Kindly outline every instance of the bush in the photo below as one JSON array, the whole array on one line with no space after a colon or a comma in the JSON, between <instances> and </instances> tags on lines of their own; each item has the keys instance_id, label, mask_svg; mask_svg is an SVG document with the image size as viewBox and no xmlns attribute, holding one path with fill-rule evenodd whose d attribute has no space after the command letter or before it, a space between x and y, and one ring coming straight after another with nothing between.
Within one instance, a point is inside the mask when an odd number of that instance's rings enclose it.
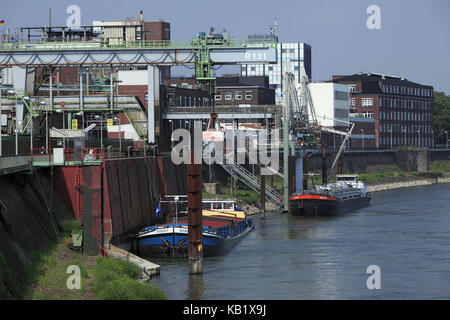
<instances>
[{"instance_id":1,"label":"bush","mask_svg":"<svg viewBox=\"0 0 450 320\"><path fill-rule=\"evenodd\" d=\"M450 172L450 161L434 161L430 162L430 171L440 177L443 177L445 173Z\"/></svg>"},{"instance_id":2,"label":"bush","mask_svg":"<svg viewBox=\"0 0 450 320\"><path fill-rule=\"evenodd\" d=\"M141 283L137 281L141 272L139 267L128 261L123 259L99 258L97 264L94 268L94 273L95 277L93 290L96 294L98 299L107 300L162 300L167 298L161 289L155 287L149 284Z\"/></svg>"},{"instance_id":3,"label":"bush","mask_svg":"<svg viewBox=\"0 0 450 320\"><path fill-rule=\"evenodd\" d=\"M79 221L77 219L69 218L70 219L65 219L60 222L60 228L63 234L67 236L71 234L72 231L77 230L81 230L82 228Z\"/></svg>"},{"instance_id":4,"label":"bush","mask_svg":"<svg viewBox=\"0 0 450 320\"><path fill-rule=\"evenodd\" d=\"M360 174L358 177L358 179L366 183L371 183L377 180L376 179L376 178L374 174Z\"/></svg>"}]
</instances>

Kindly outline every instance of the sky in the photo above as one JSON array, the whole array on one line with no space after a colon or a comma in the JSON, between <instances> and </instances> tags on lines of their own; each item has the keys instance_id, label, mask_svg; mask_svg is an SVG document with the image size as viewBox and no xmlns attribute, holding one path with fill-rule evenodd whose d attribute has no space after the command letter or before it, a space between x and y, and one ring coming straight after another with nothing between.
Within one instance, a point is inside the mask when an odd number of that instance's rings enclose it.
<instances>
[{"instance_id":1,"label":"sky","mask_svg":"<svg viewBox=\"0 0 450 320\"><path fill-rule=\"evenodd\" d=\"M220 29L225 28L234 38L243 39L250 34L269 32L269 28L276 20L279 26L277 33L281 42L304 42L312 45L312 65L313 81L330 80L332 75L370 72L404 77L411 81L433 86L437 91L443 91L450 95L450 1L446 0L289 0L184 0L157 1L151 0L17 0L13 1L2 0L0 6L0 20L5 20L5 29L15 30L18 26L39 26L48 25L49 8L52 8L52 25L65 25L69 15L66 11L69 5L78 5L81 10L81 25L91 25L93 20L121 20L132 16L137 17L141 9L144 13L144 20L149 21L161 19L171 23L171 39L193 39L201 31L209 31L210 26ZM373 12L367 13L367 8L374 4L380 8L380 29L368 29L366 20L373 21Z\"/></svg>"}]
</instances>

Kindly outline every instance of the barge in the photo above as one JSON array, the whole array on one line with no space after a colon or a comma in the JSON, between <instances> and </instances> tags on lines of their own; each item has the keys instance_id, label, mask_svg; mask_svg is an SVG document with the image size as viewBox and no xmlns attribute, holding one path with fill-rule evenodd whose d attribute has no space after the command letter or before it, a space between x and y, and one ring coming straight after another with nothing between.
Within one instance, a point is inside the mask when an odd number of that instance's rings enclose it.
<instances>
[{"instance_id":1,"label":"barge","mask_svg":"<svg viewBox=\"0 0 450 320\"><path fill-rule=\"evenodd\" d=\"M298 194L293 194L290 198L291 213L295 216L333 216L347 213L360 208L367 207L370 203L371 196L367 189L366 185L362 182L357 180L357 175L336 175L336 182L321 186L316 186L311 190L307 190Z\"/></svg>"}]
</instances>

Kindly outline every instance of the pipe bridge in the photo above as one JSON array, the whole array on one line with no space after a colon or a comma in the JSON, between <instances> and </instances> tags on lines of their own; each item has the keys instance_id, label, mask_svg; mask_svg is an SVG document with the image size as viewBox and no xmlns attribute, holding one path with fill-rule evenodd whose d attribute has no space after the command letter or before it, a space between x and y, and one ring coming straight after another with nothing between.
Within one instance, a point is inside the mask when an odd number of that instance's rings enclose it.
<instances>
[{"instance_id":1,"label":"pipe bridge","mask_svg":"<svg viewBox=\"0 0 450 320\"><path fill-rule=\"evenodd\" d=\"M59 66L79 66L108 65L112 66L127 65L146 65L148 72L148 92L147 143L152 144L156 143L155 114L155 107L159 101L159 66L192 65L198 66L209 65L260 64L277 63L277 57L276 41L271 40L238 40L232 39L217 43L211 43L206 39L195 39L187 41L154 41L128 42L118 45L113 45L108 42L102 41L60 42L0 42L0 69L7 67L12 67L14 87L16 94L23 94L26 88L27 68L32 67L43 66L51 68ZM208 82L216 78L211 75L207 75ZM202 75L196 74L198 80L202 80ZM80 83L82 83L82 77L80 72Z\"/></svg>"}]
</instances>

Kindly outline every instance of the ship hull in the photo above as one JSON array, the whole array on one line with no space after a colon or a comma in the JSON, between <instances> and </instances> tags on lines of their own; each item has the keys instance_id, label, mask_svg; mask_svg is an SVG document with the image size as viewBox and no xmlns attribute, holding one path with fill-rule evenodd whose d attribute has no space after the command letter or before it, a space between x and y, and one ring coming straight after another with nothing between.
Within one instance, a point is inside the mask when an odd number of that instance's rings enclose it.
<instances>
[{"instance_id":1,"label":"ship hull","mask_svg":"<svg viewBox=\"0 0 450 320\"><path fill-rule=\"evenodd\" d=\"M166 228L159 228L149 233L138 238L138 245L139 255L145 257L174 258L188 258L188 252L187 227L174 227ZM204 257L213 256L217 256L226 254L231 250L248 234L255 228L252 224L243 224L247 221L242 221L243 228L237 233L229 231L235 231L235 229L229 229L225 228L224 232L229 232L225 234L218 235L203 231L202 248Z\"/></svg>"},{"instance_id":2,"label":"ship hull","mask_svg":"<svg viewBox=\"0 0 450 320\"><path fill-rule=\"evenodd\" d=\"M370 202L370 195L369 195L348 199L340 199L328 197L321 197L324 199L316 198L300 198L290 200L291 214L295 216L311 216L315 217L320 216L335 216L344 214L368 206Z\"/></svg>"}]
</instances>

